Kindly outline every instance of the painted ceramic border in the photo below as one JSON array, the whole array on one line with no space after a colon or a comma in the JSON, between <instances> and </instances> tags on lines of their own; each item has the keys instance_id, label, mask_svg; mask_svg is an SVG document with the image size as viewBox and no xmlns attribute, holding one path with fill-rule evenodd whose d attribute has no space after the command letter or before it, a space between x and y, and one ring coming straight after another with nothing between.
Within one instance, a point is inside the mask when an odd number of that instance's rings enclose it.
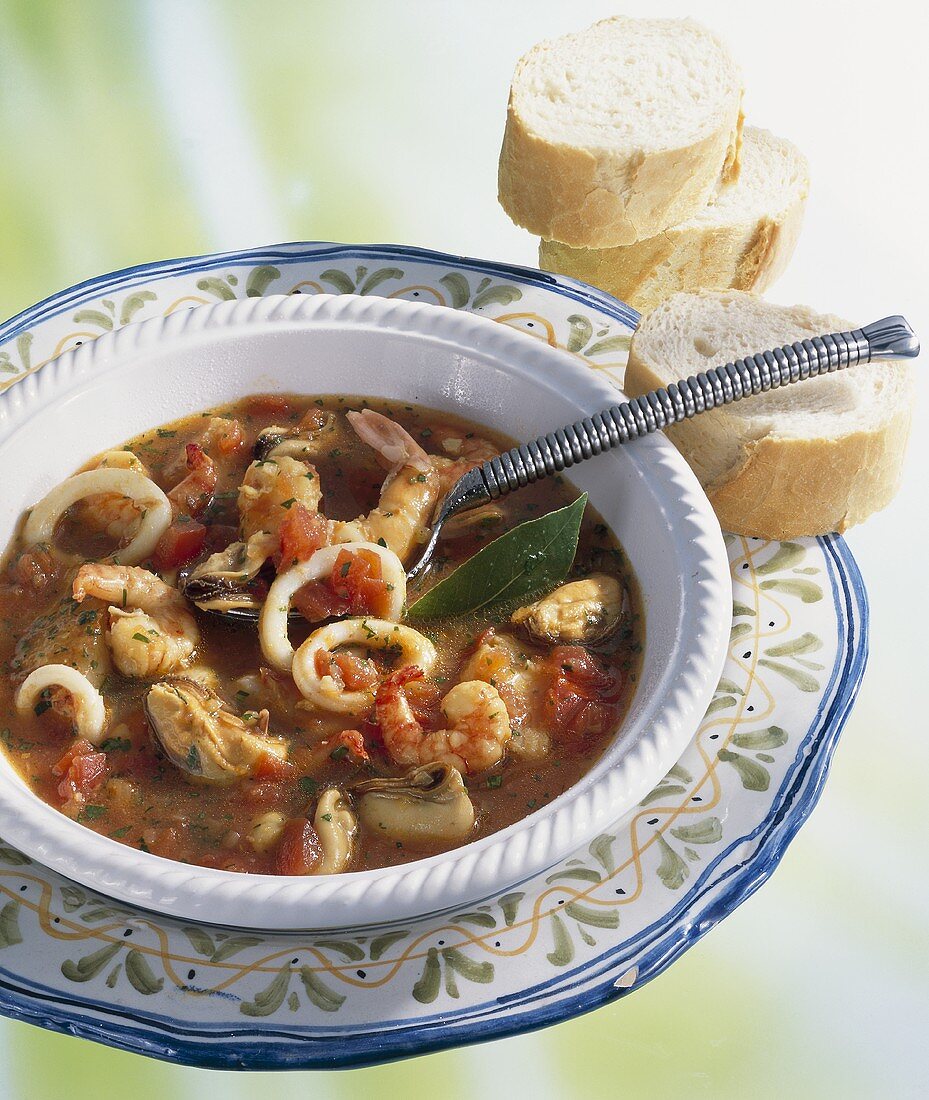
<instances>
[{"instance_id":1,"label":"painted ceramic border","mask_svg":"<svg viewBox=\"0 0 929 1100\"><path fill-rule=\"evenodd\" d=\"M294 945L294 937L268 937L288 958L259 968L255 960L269 944L235 944L223 929L158 929L171 944L158 954L150 914L113 906L0 848L0 1009L4 1014L150 1055L200 1065L270 1068L359 1065L520 1032L588 1011L652 979L765 881L819 797L835 743L854 700L866 658L867 604L859 573L842 539L832 538L779 545L729 539L735 588L755 602L735 604L732 647L724 678L691 749L635 812L583 852L503 898L424 929L408 925L396 939L356 937ZM537 272L405 249L296 246L181 262L190 278L207 270L266 263L271 252L283 263L335 258L398 261L444 269L439 280L461 273L474 307L473 277L509 280L525 305L559 318L564 346L587 359L597 342L570 310L581 302L610 328L598 340L623 339L636 316L600 292ZM17 342L31 332L37 349L55 321L74 308L111 321L149 279L172 277L172 264L157 264L96 280L51 299L0 328L0 367L18 353ZM751 817L751 828L725 836L718 816L705 814L688 829L672 823L701 788L687 769L702 739L704 748L728 721L728 732L706 766L728 822ZM641 898L620 897L615 841L640 820L655 831L637 852L637 876L648 875ZM764 634L759 611L776 606L789 611L790 635L784 642ZM770 697L765 729L748 729L751 692L762 687ZM159 964L186 956L195 975L174 985ZM239 975L222 990L202 986L201 966ZM383 965L396 968L384 984L387 1000L362 984ZM519 953L497 949L525 928L537 938ZM522 919L526 898L551 897L549 908ZM34 928L48 928L41 950L35 950ZM511 303L488 301L499 321ZM815 575L828 579L831 608Z\"/></svg>"}]
</instances>

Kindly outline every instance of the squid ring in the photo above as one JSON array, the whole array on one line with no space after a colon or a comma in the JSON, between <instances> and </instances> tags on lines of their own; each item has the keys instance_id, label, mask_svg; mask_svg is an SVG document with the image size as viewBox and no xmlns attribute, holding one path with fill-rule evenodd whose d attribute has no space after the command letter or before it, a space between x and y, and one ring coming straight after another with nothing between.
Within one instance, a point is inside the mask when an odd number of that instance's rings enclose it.
<instances>
[{"instance_id":1,"label":"squid ring","mask_svg":"<svg viewBox=\"0 0 929 1100\"><path fill-rule=\"evenodd\" d=\"M319 653L328 653L340 646L355 645L370 649L398 648L400 656L398 666L415 665L428 674L436 660L437 654L432 642L417 631L405 626L375 618L356 618L338 621L319 628L300 646L293 658L292 673L295 684L303 696L316 707L333 712L357 715L367 712L374 703L374 691L347 691L330 675L319 675L316 660Z\"/></svg>"},{"instance_id":2,"label":"squid ring","mask_svg":"<svg viewBox=\"0 0 929 1100\"><path fill-rule=\"evenodd\" d=\"M137 504L141 512L141 518L137 532L130 542L111 556L116 563L127 565L135 565L149 557L172 521L172 508L167 496L152 480L136 470L113 468L99 468L74 475L60 483L32 509L23 531L25 541L30 544L51 541L56 525L65 511L78 501L90 496L109 493L124 495Z\"/></svg>"},{"instance_id":3,"label":"squid ring","mask_svg":"<svg viewBox=\"0 0 929 1100\"><path fill-rule=\"evenodd\" d=\"M33 709L42 692L52 687L60 687L71 695L79 735L97 746L102 742L106 723L106 712L103 697L84 675L73 667L61 664L48 664L40 667L32 672L19 687L15 701L17 709L23 714Z\"/></svg>"},{"instance_id":4,"label":"squid ring","mask_svg":"<svg viewBox=\"0 0 929 1100\"><path fill-rule=\"evenodd\" d=\"M259 621L259 639L264 657L276 671L290 672L294 657L294 650L288 638L288 614L293 595L308 582L320 580L330 574L340 552L366 550L376 554L380 558L383 578L389 587L389 600L385 615L391 619L400 619L406 598L406 575L401 561L394 552L380 544L358 541L329 546L316 551L310 558L291 567L280 573L271 585L261 611Z\"/></svg>"}]
</instances>

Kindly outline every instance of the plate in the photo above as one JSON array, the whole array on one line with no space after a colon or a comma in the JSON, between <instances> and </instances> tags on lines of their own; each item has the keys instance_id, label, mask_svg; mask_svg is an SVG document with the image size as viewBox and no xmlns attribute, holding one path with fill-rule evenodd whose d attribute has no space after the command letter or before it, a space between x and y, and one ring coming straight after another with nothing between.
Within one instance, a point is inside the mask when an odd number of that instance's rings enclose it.
<instances>
[{"instance_id":1,"label":"plate","mask_svg":"<svg viewBox=\"0 0 929 1100\"><path fill-rule=\"evenodd\" d=\"M107 900L52 873L0 841L0 1011L7 1015L149 1055L206 1066L266 1068L332 1067L372 1063L528 1030L584 1012L633 991L654 977L765 881L819 797L833 749L857 691L866 658L867 606L861 576L840 537L777 543L727 536L735 602L728 662L706 717L680 761L636 809L554 869L469 910L365 933L262 934L177 922ZM592 288L540 272L391 246L293 245L132 268L69 289L0 326L0 375L7 386L62 350L128 322L222 299L275 293L332 291L412 297L475 311L567 350L619 381L635 313Z\"/></svg>"}]
</instances>

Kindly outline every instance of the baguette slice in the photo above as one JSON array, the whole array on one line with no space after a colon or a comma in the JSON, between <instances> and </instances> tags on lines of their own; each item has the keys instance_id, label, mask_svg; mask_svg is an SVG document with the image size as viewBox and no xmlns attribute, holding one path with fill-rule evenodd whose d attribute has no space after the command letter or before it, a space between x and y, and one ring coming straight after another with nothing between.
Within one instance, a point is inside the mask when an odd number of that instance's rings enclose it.
<instances>
[{"instance_id":1,"label":"baguette slice","mask_svg":"<svg viewBox=\"0 0 929 1100\"><path fill-rule=\"evenodd\" d=\"M599 22L587 30L537 45L519 61L512 83L498 176L498 199L512 219L535 234L575 246L604 248L647 238L700 212L722 179L728 182L738 177L742 90L741 75L725 47L709 32L691 20L635 19L620 16Z\"/></svg>"},{"instance_id":2,"label":"baguette slice","mask_svg":"<svg viewBox=\"0 0 929 1100\"><path fill-rule=\"evenodd\" d=\"M696 473L725 530L774 540L841 532L889 504L898 487L910 423L914 384L908 367L902 363L877 362L790 385L698 416L666 431ZM633 338L624 386L628 395L637 395L720 364L816 335L855 328L849 322L799 306L776 306L746 292L705 292L673 296L644 318Z\"/></svg>"},{"instance_id":3,"label":"baguette slice","mask_svg":"<svg viewBox=\"0 0 929 1100\"><path fill-rule=\"evenodd\" d=\"M712 201L692 218L651 238L628 245L605 249L580 249L554 241L540 241L539 268L580 279L604 290L644 313L675 292L708 289L764 290L778 278L788 264L799 236L809 184L807 160L791 143L759 128L745 127L738 182L719 191Z\"/></svg>"}]
</instances>

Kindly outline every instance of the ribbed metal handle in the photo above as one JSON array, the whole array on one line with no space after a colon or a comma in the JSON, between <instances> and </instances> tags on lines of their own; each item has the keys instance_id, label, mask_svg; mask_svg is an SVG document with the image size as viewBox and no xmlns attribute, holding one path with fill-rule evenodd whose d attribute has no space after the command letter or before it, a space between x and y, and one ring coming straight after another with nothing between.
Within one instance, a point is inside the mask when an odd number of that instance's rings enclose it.
<instances>
[{"instance_id":1,"label":"ribbed metal handle","mask_svg":"<svg viewBox=\"0 0 929 1100\"><path fill-rule=\"evenodd\" d=\"M483 463L480 473L492 500L511 491L625 443L720 406L825 373L831 373L873 358L903 358L918 354L918 342L906 321L900 316L883 319L861 329L813 337L731 362L643 395L520 446Z\"/></svg>"}]
</instances>

